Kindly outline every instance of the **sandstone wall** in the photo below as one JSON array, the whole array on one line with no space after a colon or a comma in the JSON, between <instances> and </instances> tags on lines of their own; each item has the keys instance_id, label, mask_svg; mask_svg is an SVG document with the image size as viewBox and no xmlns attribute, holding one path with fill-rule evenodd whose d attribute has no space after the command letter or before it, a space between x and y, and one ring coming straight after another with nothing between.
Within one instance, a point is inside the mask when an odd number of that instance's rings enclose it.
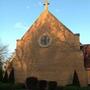
<instances>
[{"instance_id":1,"label":"sandstone wall","mask_svg":"<svg viewBox=\"0 0 90 90\"><path fill-rule=\"evenodd\" d=\"M53 81L57 81L60 85L64 86L72 83L74 71L76 70L77 73L80 81L81 86L86 86L87 84L87 74L84 67L84 60L82 51L80 50L80 46L79 37L77 37L71 32L50 13L47 11L48 12L44 12L38 20L34 23L30 29L21 40L20 39L17 43L16 53L17 61L18 62L14 63L15 69L16 78L16 82L24 82L26 78L27 77L34 76L40 79L48 80ZM42 47L40 44L40 39L43 35L47 35L52 39L50 44L46 47ZM18 65L15 65L16 64Z\"/></svg>"}]
</instances>

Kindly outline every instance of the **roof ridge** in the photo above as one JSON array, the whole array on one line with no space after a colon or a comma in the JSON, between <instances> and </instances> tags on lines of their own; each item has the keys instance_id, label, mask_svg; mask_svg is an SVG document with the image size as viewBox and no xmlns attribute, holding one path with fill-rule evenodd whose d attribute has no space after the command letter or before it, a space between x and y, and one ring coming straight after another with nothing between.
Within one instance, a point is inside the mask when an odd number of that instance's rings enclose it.
<instances>
[{"instance_id":1,"label":"roof ridge","mask_svg":"<svg viewBox=\"0 0 90 90\"><path fill-rule=\"evenodd\" d=\"M63 25L63 27L64 27L70 32L73 34L75 34L67 27L59 20L50 12L49 12L56 20L56 22L57 20L59 24Z\"/></svg>"}]
</instances>

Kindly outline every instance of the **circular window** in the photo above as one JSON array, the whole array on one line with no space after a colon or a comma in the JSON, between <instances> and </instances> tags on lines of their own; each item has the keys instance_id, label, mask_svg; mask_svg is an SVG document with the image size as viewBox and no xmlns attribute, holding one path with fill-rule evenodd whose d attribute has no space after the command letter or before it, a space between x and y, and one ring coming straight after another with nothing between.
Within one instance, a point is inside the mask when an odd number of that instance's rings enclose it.
<instances>
[{"instance_id":1,"label":"circular window","mask_svg":"<svg viewBox=\"0 0 90 90\"><path fill-rule=\"evenodd\" d=\"M49 35L45 34L46 35L42 35L39 39L39 45L42 47L48 47L51 43L51 39Z\"/></svg>"}]
</instances>

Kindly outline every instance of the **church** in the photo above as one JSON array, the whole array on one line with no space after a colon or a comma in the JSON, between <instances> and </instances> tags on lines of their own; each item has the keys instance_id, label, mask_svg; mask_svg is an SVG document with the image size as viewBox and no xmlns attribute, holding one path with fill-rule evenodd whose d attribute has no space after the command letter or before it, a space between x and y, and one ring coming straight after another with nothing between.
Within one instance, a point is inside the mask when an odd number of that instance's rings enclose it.
<instances>
[{"instance_id":1,"label":"church","mask_svg":"<svg viewBox=\"0 0 90 90\"><path fill-rule=\"evenodd\" d=\"M24 35L21 39L17 40L15 56L12 61L13 69L14 67L15 81L17 83L21 83L25 82L26 78L29 77L36 77L40 80L55 81L59 84L59 85L64 86L71 84L72 84L74 72L76 72L81 86L87 86L88 82L88 76L84 63L84 57L83 52L80 47L81 47L80 39L80 35L78 34L76 34L71 31L60 21L48 10L48 2L47 2L43 5L45 5L45 9L44 10L39 17L32 25ZM82 47L83 49L83 46Z\"/></svg>"}]
</instances>

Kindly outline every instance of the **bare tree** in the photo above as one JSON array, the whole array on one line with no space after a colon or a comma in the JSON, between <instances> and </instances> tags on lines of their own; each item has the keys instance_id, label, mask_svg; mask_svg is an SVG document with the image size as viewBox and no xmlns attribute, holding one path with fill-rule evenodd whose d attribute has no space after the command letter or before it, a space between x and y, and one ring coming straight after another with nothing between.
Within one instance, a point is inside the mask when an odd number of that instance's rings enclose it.
<instances>
[{"instance_id":1,"label":"bare tree","mask_svg":"<svg viewBox=\"0 0 90 90\"><path fill-rule=\"evenodd\" d=\"M7 56L8 50L7 49L7 45L2 45L4 44L0 43L0 66L3 60L5 60L5 59Z\"/></svg>"}]
</instances>

